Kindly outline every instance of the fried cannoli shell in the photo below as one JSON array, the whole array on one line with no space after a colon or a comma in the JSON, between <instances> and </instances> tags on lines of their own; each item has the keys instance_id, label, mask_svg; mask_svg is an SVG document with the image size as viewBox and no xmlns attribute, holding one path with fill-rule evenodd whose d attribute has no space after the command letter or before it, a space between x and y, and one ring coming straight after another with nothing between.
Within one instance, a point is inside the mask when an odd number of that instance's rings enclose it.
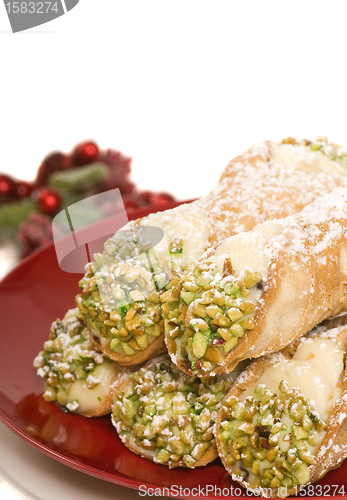
<instances>
[{"instance_id":1,"label":"fried cannoli shell","mask_svg":"<svg viewBox=\"0 0 347 500\"><path fill-rule=\"evenodd\" d=\"M110 414L111 410L112 400L112 396L110 395L109 397L104 403L98 410L99 411L91 411L81 412L80 415L85 417L88 418L92 418L104 416Z\"/></svg>"},{"instance_id":2,"label":"fried cannoli shell","mask_svg":"<svg viewBox=\"0 0 347 500\"><path fill-rule=\"evenodd\" d=\"M310 474L309 480L304 486L311 484L319 480L331 470L338 467L347 456L347 371L345 365L342 386L342 394L330 410L325 433L321 442L318 446L315 452L315 463L309 466ZM266 369L284 359L291 359L295 353L298 346L304 339L300 339L280 351L252 361L236 381L232 388L227 395L225 401L232 396L239 397L243 392L252 387L256 387L257 382L266 370ZM324 334L325 338L333 338L329 335L336 336L338 345L345 352L344 361L346 364L347 332L347 328L343 327L339 327L328 331ZM227 471L232 475L235 471L235 467L225 464L220 440L218 438L218 430L225 416L225 407L222 407L217 416L215 428L218 453ZM298 491L294 487L287 489L286 496L294 495ZM249 490L255 491L250 484L243 480L239 482ZM319 338L320 334L314 334L311 338ZM275 488L273 488L273 497L277 497Z\"/></svg>"},{"instance_id":3,"label":"fried cannoli shell","mask_svg":"<svg viewBox=\"0 0 347 500\"><path fill-rule=\"evenodd\" d=\"M273 143L267 141L251 148L229 162L217 184L210 194L196 202L209 212L212 226L210 238L210 244L213 249L231 235L244 231L250 231L260 223L277 218L284 218L297 212L323 194L331 191L340 186L346 186L346 178L318 172L304 172L296 169L297 165L293 164L291 169L275 163L272 158Z\"/></svg>"},{"instance_id":4,"label":"fried cannoli shell","mask_svg":"<svg viewBox=\"0 0 347 500\"><path fill-rule=\"evenodd\" d=\"M347 267L346 263L347 249L347 192L342 188L338 188L332 193L318 199L291 218L289 224L275 242L268 265L269 273L263 293L256 310L254 329L247 332L239 341L235 348L228 353L224 367L217 367L215 373L231 372L240 360L259 356L277 351L304 335L325 319L339 314L347 309Z\"/></svg>"}]
</instances>

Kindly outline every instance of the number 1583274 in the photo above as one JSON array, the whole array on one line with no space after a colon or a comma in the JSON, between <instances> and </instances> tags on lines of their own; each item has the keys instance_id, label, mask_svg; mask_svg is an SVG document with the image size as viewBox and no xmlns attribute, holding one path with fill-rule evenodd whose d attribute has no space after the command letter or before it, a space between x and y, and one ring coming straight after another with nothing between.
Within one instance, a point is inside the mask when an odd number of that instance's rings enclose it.
<instances>
[{"instance_id":1,"label":"number 1583274","mask_svg":"<svg viewBox=\"0 0 347 500\"><path fill-rule=\"evenodd\" d=\"M29 2L13 1L6 3L6 6L8 13L17 14L22 13L20 14L33 13L39 14L47 13L51 11L58 13L59 11L59 7L57 2Z\"/></svg>"}]
</instances>

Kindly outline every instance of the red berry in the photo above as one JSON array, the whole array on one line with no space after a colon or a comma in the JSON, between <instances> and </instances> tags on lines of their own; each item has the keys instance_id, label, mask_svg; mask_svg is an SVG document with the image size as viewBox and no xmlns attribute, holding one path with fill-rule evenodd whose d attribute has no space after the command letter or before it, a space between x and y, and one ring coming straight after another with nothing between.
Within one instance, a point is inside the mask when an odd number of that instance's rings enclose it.
<instances>
[{"instance_id":1,"label":"red berry","mask_svg":"<svg viewBox=\"0 0 347 500\"><path fill-rule=\"evenodd\" d=\"M151 199L151 204L155 205L160 204L169 203L167 202L175 201L174 197L168 193L157 193L159 194L154 194Z\"/></svg>"},{"instance_id":2,"label":"red berry","mask_svg":"<svg viewBox=\"0 0 347 500\"><path fill-rule=\"evenodd\" d=\"M57 212L61 206L62 202L61 197L58 192L53 189L49 188L42 188L38 194L37 201L37 205L41 212L48 214L53 214Z\"/></svg>"},{"instance_id":3,"label":"red berry","mask_svg":"<svg viewBox=\"0 0 347 500\"><path fill-rule=\"evenodd\" d=\"M20 199L26 198L30 196L33 190L33 185L27 182L23 181L18 181L17 184L16 189L17 197Z\"/></svg>"},{"instance_id":4,"label":"red berry","mask_svg":"<svg viewBox=\"0 0 347 500\"><path fill-rule=\"evenodd\" d=\"M88 164L98 160L99 156L99 149L96 143L90 141L84 142L76 146L72 153L72 164L79 166Z\"/></svg>"},{"instance_id":5,"label":"red berry","mask_svg":"<svg viewBox=\"0 0 347 500\"><path fill-rule=\"evenodd\" d=\"M16 186L16 182L13 179L6 175L2 174L0 174L0 195L11 196L15 195Z\"/></svg>"}]
</instances>

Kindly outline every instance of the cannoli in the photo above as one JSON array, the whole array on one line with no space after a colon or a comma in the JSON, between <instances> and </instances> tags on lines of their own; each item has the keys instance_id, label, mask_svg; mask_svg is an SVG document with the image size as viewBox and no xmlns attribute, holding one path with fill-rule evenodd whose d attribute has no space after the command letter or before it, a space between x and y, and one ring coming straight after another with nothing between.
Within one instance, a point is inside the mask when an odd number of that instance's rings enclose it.
<instances>
[{"instance_id":1,"label":"cannoli","mask_svg":"<svg viewBox=\"0 0 347 500\"><path fill-rule=\"evenodd\" d=\"M224 241L208 259L192 264L179 278L175 275L167 309L163 308L167 346L173 361L185 372L203 377L232 371L240 360L257 357L279 350L305 334L325 319L340 313L347 308L347 194L345 188L338 188L333 192L318 199L297 214L284 219L263 223L250 232L236 235Z\"/></svg>"},{"instance_id":2,"label":"cannoli","mask_svg":"<svg viewBox=\"0 0 347 500\"><path fill-rule=\"evenodd\" d=\"M97 350L91 341L89 331L86 327L77 308L68 311L62 321L56 320L52 325L49 340L45 342L43 349L34 360L34 366L37 370L37 374L45 379L43 396L45 400L56 402L68 411L88 417L102 416L111 412L113 393L117 384L123 383L131 372L129 368L121 367L115 362L106 358L101 352Z\"/></svg>"},{"instance_id":3,"label":"cannoli","mask_svg":"<svg viewBox=\"0 0 347 500\"><path fill-rule=\"evenodd\" d=\"M226 377L215 377L203 382L196 378L185 375L173 364L167 355L162 355L148 363L116 389L112 411L112 421L122 441L131 451L157 463L173 467L185 467L192 468L205 465L218 457L212 430L221 402L239 373L234 373Z\"/></svg>"},{"instance_id":4,"label":"cannoli","mask_svg":"<svg viewBox=\"0 0 347 500\"><path fill-rule=\"evenodd\" d=\"M96 346L112 359L124 365L138 364L153 356L165 351L163 331L164 331L159 296L170 282L173 266L179 267L192 259L200 257L207 247L210 230L210 223L206 212L197 210L196 205L182 205L175 209L149 216L143 221L143 225L129 225L106 241L104 253L94 255L95 261L86 266L87 273L79 283L83 293L76 296L76 304L85 318Z\"/></svg>"},{"instance_id":5,"label":"cannoli","mask_svg":"<svg viewBox=\"0 0 347 500\"><path fill-rule=\"evenodd\" d=\"M347 151L338 145L327 142L326 138L319 138L313 142L306 140L300 141L290 138L277 143L269 141L254 146L248 151L233 159L224 170L217 186L209 195L198 201L208 212L212 221L210 241L214 247L233 234L245 231L249 231L262 222L294 214L319 196L340 186L346 186L347 164Z\"/></svg>"},{"instance_id":6,"label":"cannoli","mask_svg":"<svg viewBox=\"0 0 347 500\"><path fill-rule=\"evenodd\" d=\"M320 334L316 334L299 340L279 352L263 357L251 363L239 377L225 399L216 421L215 432L218 451L224 465L233 478L251 491L266 497L284 497L300 493L302 487L318 480L330 470L337 467L347 455L346 426L347 404L347 380L345 370L345 363L347 344L347 328L343 326Z\"/></svg>"},{"instance_id":7,"label":"cannoli","mask_svg":"<svg viewBox=\"0 0 347 500\"><path fill-rule=\"evenodd\" d=\"M84 315L96 346L109 357L125 365L138 364L163 350L163 308L167 317L174 315L167 298L175 293L169 279L191 260L200 258L205 251L212 252L215 247L228 237L239 232L252 230L258 223L296 213L322 193L328 192L341 185L347 187L347 180L341 177L323 173L302 172L276 162L271 158L275 145L265 143L258 147L254 147L231 162L225 170L218 185L209 195L189 205L185 205L132 222L124 228L130 239L137 239L132 232L144 226L162 228L166 237L152 249L152 258L139 259L145 254L137 248L123 256L118 233L105 243L105 252L95 255L95 261L86 266L87 273L80 283L82 292L76 299L76 304ZM278 146L276 151L287 146L283 144ZM311 154L323 155L321 150Z\"/></svg>"}]
</instances>

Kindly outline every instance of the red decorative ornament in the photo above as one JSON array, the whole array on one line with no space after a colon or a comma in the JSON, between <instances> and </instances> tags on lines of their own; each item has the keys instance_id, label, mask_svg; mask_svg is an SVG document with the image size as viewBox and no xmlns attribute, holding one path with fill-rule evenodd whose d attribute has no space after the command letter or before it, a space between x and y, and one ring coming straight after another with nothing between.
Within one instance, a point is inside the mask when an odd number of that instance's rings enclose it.
<instances>
[{"instance_id":1,"label":"red decorative ornament","mask_svg":"<svg viewBox=\"0 0 347 500\"><path fill-rule=\"evenodd\" d=\"M152 198L151 199L151 204L155 205L159 204L158 205L171 202L171 201L175 201L174 197L171 195L167 193L160 193L156 194L153 194Z\"/></svg>"},{"instance_id":2,"label":"red decorative ornament","mask_svg":"<svg viewBox=\"0 0 347 500\"><path fill-rule=\"evenodd\" d=\"M42 188L39 192L37 198L37 205L41 212L48 214L55 214L59 209L61 207L62 201L61 197L58 192L53 189L49 188Z\"/></svg>"},{"instance_id":3,"label":"red decorative ornament","mask_svg":"<svg viewBox=\"0 0 347 500\"><path fill-rule=\"evenodd\" d=\"M35 180L31 183L23 180L15 180L10 175L0 174L0 216L2 205L9 205L9 212L6 206L3 213L10 213L12 204L19 216L9 222L8 226L18 231L17 238L22 244L23 256L27 256L38 248L52 240L52 234L51 223L52 219L64 205L64 200L78 199L118 188L120 190L126 211L130 212L149 205L163 205L175 199L168 193L154 193L148 190L141 192L130 178L132 158L117 150L109 149L100 151L98 145L92 141L84 141L74 147L70 153L55 151L46 156L39 167ZM95 177L95 185L91 182L83 184L84 177L88 182L90 172L94 172L93 168L87 169L79 168L94 162L99 162L105 166L102 181ZM61 179L68 181L66 190L62 188L54 188L50 178L55 172L62 172ZM109 200L100 207L105 213L105 217L114 212L115 208L113 201ZM35 203L38 211L27 215L34 208ZM95 172L101 171L96 168Z\"/></svg>"},{"instance_id":4,"label":"red decorative ornament","mask_svg":"<svg viewBox=\"0 0 347 500\"><path fill-rule=\"evenodd\" d=\"M15 181L8 176L6 175L1 174L0 177L0 195L3 195L11 197L15 194L16 185Z\"/></svg>"},{"instance_id":5,"label":"red decorative ornament","mask_svg":"<svg viewBox=\"0 0 347 500\"><path fill-rule=\"evenodd\" d=\"M16 193L18 198L21 199L26 198L30 196L33 190L33 185L27 182L23 181L18 181L16 187Z\"/></svg>"},{"instance_id":6,"label":"red decorative ornament","mask_svg":"<svg viewBox=\"0 0 347 500\"><path fill-rule=\"evenodd\" d=\"M96 143L90 141L79 144L73 151L72 156L72 163L78 166L85 165L97 161L99 157L99 149Z\"/></svg>"}]
</instances>

